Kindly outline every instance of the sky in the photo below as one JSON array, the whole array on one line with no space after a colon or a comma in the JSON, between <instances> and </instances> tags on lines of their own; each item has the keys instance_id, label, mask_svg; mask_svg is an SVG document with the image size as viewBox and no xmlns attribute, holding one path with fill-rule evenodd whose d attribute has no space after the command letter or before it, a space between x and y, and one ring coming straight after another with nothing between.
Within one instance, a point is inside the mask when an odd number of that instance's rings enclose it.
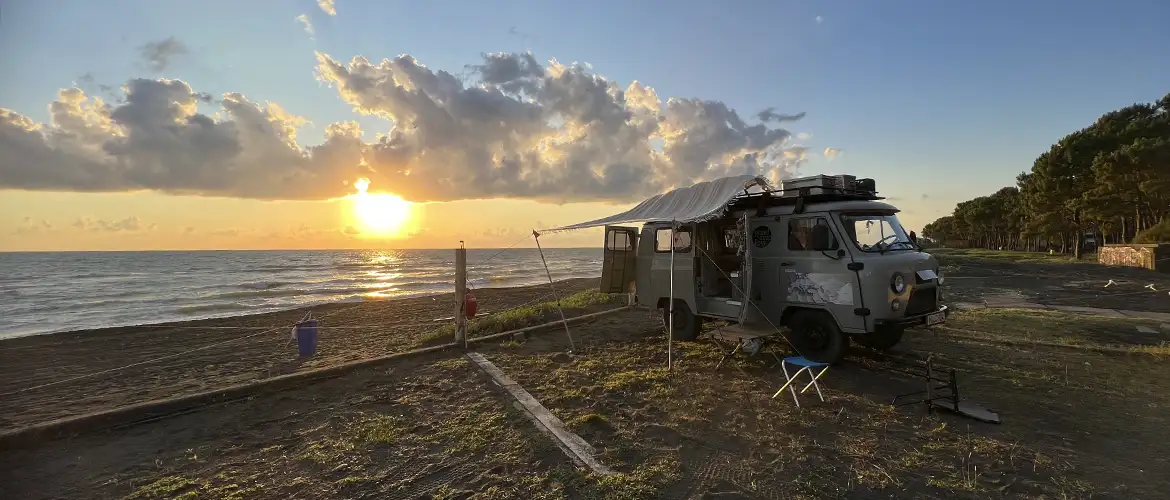
<instances>
[{"instance_id":1,"label":"sky","mask_svg":"<svg viewBox=\"0 0 1170 500\"><path fill-rule=\"evenodd\" d=\"M1170 3L1158 0L989 2L855 1L659 2L441 2L276 0L180 2L54 0L49 2L0 1L0 62L6 75L0 89L0 250L106 250L322 248L428 248L533 246L531 230L610 215L666 189L746 171L776 178L824 173L876 178L879 192L900 207L903 226L917 230L961 201L1007 186L1054 142L1112 110L1170 93L1170 66L1161 63L1170 44ZM540 242L549 247L598 246L597 230L545 235ZM357 195L358 179L367 179L369 195Z\"/></svg>"}]
</instances>

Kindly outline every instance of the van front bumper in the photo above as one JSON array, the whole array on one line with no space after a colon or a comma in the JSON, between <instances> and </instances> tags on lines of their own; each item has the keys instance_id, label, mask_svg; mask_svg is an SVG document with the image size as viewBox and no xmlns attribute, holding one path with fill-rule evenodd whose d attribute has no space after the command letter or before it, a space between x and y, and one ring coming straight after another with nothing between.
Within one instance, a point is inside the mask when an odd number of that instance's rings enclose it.
<instances>
[{"instance_id":1,"label":"van front bumper","mask_svg":"<svg viewBox=\"0 0 1170 500\"><path fill-rule=\"evenodd\" d=\"M878 319L874 320L875 327L897 327L908 328L928 326L935 326L945 323L947 316L949 316L949 308L945 305L940 305L936 310L925 313L894 319Z\"/></svg>"}]
</instances>

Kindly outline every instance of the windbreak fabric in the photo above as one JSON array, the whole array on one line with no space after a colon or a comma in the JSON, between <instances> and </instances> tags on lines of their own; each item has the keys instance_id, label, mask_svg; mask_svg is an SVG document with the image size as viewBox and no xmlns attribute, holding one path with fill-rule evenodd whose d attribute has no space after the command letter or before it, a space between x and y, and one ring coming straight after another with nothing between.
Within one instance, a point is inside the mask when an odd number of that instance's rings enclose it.
<instances>
[{"instance_id":1,"label":"windbreak fabric","mask_svg":"<svg viewBox=\"0 0 1170 500\"><path fill-rule=\"evenodd\" d=\"M752 175L743 175L717 179L678 189L649 198L628 211L594 220L536 231L542 233L574 230L611 225L652 222L701 222L721 216L729 203L749 189L755 186L765 189L770 188L766 179Z\"/></svg>"}]
</instances>

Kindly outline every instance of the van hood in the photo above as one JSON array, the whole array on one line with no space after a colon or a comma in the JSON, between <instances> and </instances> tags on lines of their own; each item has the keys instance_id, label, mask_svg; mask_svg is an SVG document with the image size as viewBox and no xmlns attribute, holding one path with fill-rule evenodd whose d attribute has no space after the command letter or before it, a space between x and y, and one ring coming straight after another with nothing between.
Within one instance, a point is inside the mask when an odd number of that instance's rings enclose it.
<instances>
[{"instance_id":1,"label":"van hood","mask_svg":"<svg viewBox=\"0 0 1170 500\"><path fill-rule=\"evenodd\" d=\"M878 272L894 272L898 271L910 274L920 271L928 270L938 274L939 266L936 258L929 253L917 251L892 251L884 254L874 253L863 254L867 266Z\"/></svg>"}]
</instances>

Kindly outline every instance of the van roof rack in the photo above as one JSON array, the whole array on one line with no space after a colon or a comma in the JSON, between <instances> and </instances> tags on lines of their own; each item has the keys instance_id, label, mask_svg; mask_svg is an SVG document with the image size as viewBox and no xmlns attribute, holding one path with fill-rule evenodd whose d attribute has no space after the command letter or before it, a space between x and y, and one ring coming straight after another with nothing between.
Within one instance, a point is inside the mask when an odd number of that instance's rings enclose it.
<instances>
[{"instance_id":1,"label":"van roof rack","mask_svg":"<svg viewBox=\"0 0 1170 500\"><path fill-rule=\"evenodd\" d=\"M796 213L802 213L806 204L841 201L873 201L886 199L876 194L876 187L873 179L857 179L853 176L845 175L829 176L825 174L783 181L780 188L753 193L746 191L728 205L728 210L738 210L756 208L760 214L770 206L796 205Z\"/></svg>"}]
</instances>

